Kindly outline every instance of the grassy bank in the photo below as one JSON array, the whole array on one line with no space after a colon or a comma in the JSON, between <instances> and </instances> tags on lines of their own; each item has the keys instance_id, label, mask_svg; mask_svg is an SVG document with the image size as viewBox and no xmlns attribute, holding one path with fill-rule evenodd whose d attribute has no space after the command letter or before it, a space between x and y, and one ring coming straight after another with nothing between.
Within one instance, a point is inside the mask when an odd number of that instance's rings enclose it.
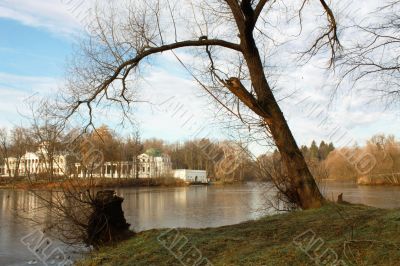
<instances>
[{"instance_id":1,"label":"grassy bank","mask_svg":"<svg viewBox=\"0 0 400 266\"><path fill-rule=\"evenodd\" d=\"M183 252L194 246L201 252L203 260L201 265L206 265L205 257L215 265L315 265L313 260L326 251L325 255L330 254L334 259L335 253L343 263L338 265L400 265L400 210L385 210L357 205L331 205L316 210L302 211L271 216L256 220L234 225L216 228L198 229L181 229L170 231L166 234L166 229L144 231L132 238L112 247L106 247L91 255L85 260L77 264L82 266L94 265L193 265L191 261L186 261L192 253L196 258L201 256L194 252L190 252L182 258L183 264L171 254L179 255L178 248L183 241L171 248L171 252L161 244L160 239L166 247L171 247L174 239L184 236L190 241L182 248ZM305 252L312 237L323 245L316 251L318 244L312 245L309 251Z\"/></svg>"},{"instance_id":2,"label":"grassy bank","mask_svg":"<svg viewBox=\"0 0 400 266\"><path fill-rule=\"evenodd\" d=\"M185 186L186 184L183 180L179 179L171 178L143 178L139 179L127 178L102 178L84 179L80 178L74 179L58 179L50 181L48 180L41 180L31 181L24 179L11 179L7 181L0 182L0 188L7 189L5 188L22 189L38 189L49 190L65 188L71 187L92 188L106 188L129 187L140 187L163 186L167 187L178 186Z\"/></svg>"}]
</instances>

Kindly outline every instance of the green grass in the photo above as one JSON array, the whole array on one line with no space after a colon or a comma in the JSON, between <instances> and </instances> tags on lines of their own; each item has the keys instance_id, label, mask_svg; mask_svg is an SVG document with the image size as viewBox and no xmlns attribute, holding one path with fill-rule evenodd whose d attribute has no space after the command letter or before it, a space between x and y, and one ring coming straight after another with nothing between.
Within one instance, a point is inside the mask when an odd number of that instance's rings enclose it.
<instances>
[{"instance_id":1,"label":"green grass","mask_svg":"<svg viewBox=\"0 0 400 266\"><path fill-rule=\"evenodd\" d=\"M172 231L160 238L170 247L176 235L187 237L189 243L183 246L184 251L195 246L201 253L202 258L206 258L214 265L316 265L312 258L316 258L325 251L334 253L345 263L337 265L400 265L400 210L386 210L357 205L337 205L331 204L320 209L296 212L265 217L257 220L224 227L201 229L180 229ZM193 265L192 261L181 264L171 253L178 254L178 244L170 251L161 244L158 238L166 229L144 231L134 237L114 246L105 247L89 256L76 265ZM315 235L314 240L324 241L320 249L315 250L317 245L312 246L308 252L311 257L301 250L300 245L305 249L312 238L313 231ZM188 259L190 255L185 255L182 260ZM196 254L196 258L200 257L197 253L191 252L188 254ZM205 259L201 265L205 265Z\"/></svg>"}]
</instances>

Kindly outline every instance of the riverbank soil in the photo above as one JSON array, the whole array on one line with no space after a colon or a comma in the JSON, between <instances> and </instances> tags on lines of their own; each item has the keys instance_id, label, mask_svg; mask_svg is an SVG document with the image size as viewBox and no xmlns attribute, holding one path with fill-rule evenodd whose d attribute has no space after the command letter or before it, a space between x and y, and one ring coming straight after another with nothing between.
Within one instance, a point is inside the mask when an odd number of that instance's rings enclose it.
<instances>
[{"instance_id":1,"label":"riverbank soil","mask_svg":"<svg viewBox=\"0 0 400 266\"><path fill-rule=\"evenodd\" d=\"M319 209L280 214L238 224L216 228L198 229L165 229L144 231L118 245L105 247L92 254L86 259L76 264L81 266L104 265L183 265L192 265L197 259L201 265L207 265L208 261L215 265L316 265L315 263L330 265L400 265L400 209L394 210L386 210L359 205L341 204L330 204Z\"/></svg>"}]
</instances>

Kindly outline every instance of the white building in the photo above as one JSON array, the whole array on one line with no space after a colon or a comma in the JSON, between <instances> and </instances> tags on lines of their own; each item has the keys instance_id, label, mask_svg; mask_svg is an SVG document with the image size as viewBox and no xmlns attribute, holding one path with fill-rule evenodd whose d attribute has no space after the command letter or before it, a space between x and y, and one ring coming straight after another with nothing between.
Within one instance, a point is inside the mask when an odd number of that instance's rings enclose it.
<instances>
[{"instance_id":1,"label":"white building","mask_svg":"<svg viewBox=\"0 0 400 266\"><path fill-rule=\"evenodd\" d=\"M165 154L151 154L149 151L138 156L136 160L128 161L105 162L100 165L97 165L93 171L89 171L86 169L84 169L80 163L75 164L77 175L79 177L86 177L90 176L95 177L120 178L132 178L136 177L136 171L138 178L147 178L172 177L172 167L171 160L169 156Z\"/></svg>"},{"instance_id":2,"label":"white building","mask_svg":"<svg viewBox=\"0 0 400 266\"><path fill-rule=\"evenodd\" d=\"M43 147L37 152L26 152L20 159L13 157L9 157L4 159L3 176L15 176L17 171L17 176L33 176L44 173L50 173L51 165L47 153L43 152ZM66 156L62 155L54 155L52 167L53 169L53 175L64 175L67 167Z\"/></svg>"},{"instance_id":3,"label":"white building","mask_svg":"<svg viewBox=\"0 0 400 266\"><path fill-rule=\"evenodd\" d=\"M175 169L177 170L173 170L173 177L178 178L190 183L208 183L207 174L205 170L199 170L181 169Z\"/></svg>"},{"instance_id":4,"label":"white building","mask_svg":"<svg viewBox=\"0 0 400 266\"><path fill-rule=\"evenodd\" d=\"M171 160L169 156L164 154L157 156L152 156L148 154L144 153L140 155L139 155L137 159L138 159L139 167L138 172L139 178L149 178L154 177L171 176L171 172L172 168Z\"/></svg>"}]
</instances>

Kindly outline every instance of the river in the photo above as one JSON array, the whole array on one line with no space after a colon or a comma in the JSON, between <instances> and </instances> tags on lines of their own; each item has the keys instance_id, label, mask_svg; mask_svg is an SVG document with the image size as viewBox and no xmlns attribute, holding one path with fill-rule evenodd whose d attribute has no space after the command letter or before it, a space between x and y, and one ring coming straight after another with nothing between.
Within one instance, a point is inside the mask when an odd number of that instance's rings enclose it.
<instances>
[{"instance_id":1,"label":"river","mask_svg":"<svg viewBox=\"0 0 400 266\"><path fill-rule=\"evenodd\" d=\"M265 205L266 199L271 197L273 191L268 191L265 185L260 183L248 183L239 185L219 186L195 186L171 188L154 187L150 188L130 188L116 189L118 195L124 198L123 207L127 221L131 224L131 230L140 231L154 228L177 227L187 227L196 228L213 227L238 223L265 215L272 210L266 210ZM38 229L28 220L20 218L36 218L39 212L43 213L43 210L36 210L38 201L35 195L25 191L0 190L0 265L44 265L25 244L24 237ZM358 186L353 183L327 181L320 185L322 191L328 199L336 199L339 193L343 193L344 200L354 203L359 203L382 208L400 208L400 187L380 186ZM62 244L54 240L54 246L65 248ZM47 261L47 265L56 265L57 261ZM45 213L46 220L51 216Z\"/></svg>"}]
</instances>

